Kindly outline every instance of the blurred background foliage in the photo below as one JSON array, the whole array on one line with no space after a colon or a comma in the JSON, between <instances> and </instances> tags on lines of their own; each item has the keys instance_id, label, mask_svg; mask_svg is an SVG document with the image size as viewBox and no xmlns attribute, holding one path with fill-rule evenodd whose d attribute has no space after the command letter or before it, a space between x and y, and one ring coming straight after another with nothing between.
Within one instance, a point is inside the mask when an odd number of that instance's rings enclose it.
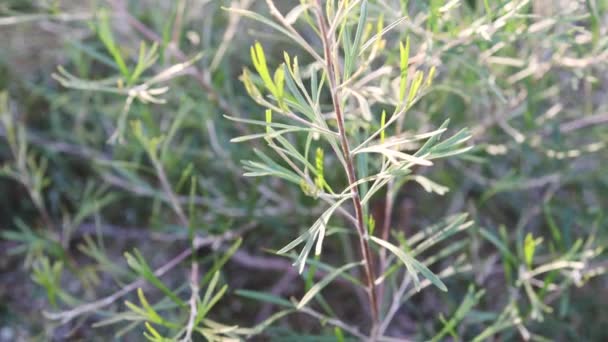
<instances>
[{"instance_id":1,"label":"blurred background foliage","mask_svg":"<svg viewBox=\"0 0 608 342\"><path fill-rule=\"evenodd\" d=\"M263 0L109 1L11 0L0 2L0 233L0 340L104 340L117 334L124 340L139 340L143 329L124 324L91 328L92 323L124 311L123 300L65 323L42 314L62 311L107 296L140 276L122 255L137 248L154 270L189 248L193 235L224 237L197 250L203 274L219 264L222 282L229 290L213 309L212 318L229 325L254 326L278 310L276 305L262 304L234 293L238 288L273 293L279 297L302 296L305 281L291 270L291 261L268 253L291 240L321 214L324 208L297 188L277 179L244 178L240 161L251 157L253 146L229 142L236 136L258 132L225 119L224 115L264 121L263 109L250 99L239 79L244 66L252 67L248 50L255 40L263 43L270 66L282 63L284 50L299 56L302 67L313 61L293 43L264 25L223 9L227 7L244 8L271 17ZM405 12L408 17L384 36L386 55L372 67L399 66L398 43L410 35L412 69L438 68L431 90L407 115L401 126L408 132L424 132L439 127L448 117L452 128L470 127L474 149L463 157L438 161L435 167L416 170L451 190L440 198L409 182L398 191L393 218L394 229L408 236L450 214L466 211L477 224L457 239L462 244L452 260L466 259L468 267L446 281L450 292L428 291L413 296L398 313L392 335L429 339L446 326L441 317L452 317L472 284L487 291L463 322L443 339L470 339L494 323L500 340L520 340L529 331L531 338L568 341L602 341L608 339L603 323L608 323L606 268L608 185L608 2L601 0L461 0L402 1L378 0L369 3L388 25ZM263 333L272 340L336 340L333 330L300 313L280 319ZM584 264L571 270L550 272L536 284L536 295L527 298L517 279L533 244L536 261L546 263L576 255ZM355 326L366 316L350 292L338 285L323 293L338 315ZM165 285L187 298L190 268L184 263L162 278ZM350 241L331 241L325 246L323 262L358 253ZM327 159L326 177L336 184L345 181L335 167L337 160ZM369 208L378 223L386 205L378 198ZM156 80L139 95L126 92L127 87ZM298 1L276 1L280 11L287 13ZM238 251L220 263L239 236L243 239ZM380 122L380 106L371 105L374 124ZM314 41L314 33L301 24L302 36ZM150 298L162 299L163 291L150 291ZM139 304L135 291L125 298ZM169 69L184 62L182 71ZM514 323L519 316L526 328Z\"/></svg>"}]
</instances>

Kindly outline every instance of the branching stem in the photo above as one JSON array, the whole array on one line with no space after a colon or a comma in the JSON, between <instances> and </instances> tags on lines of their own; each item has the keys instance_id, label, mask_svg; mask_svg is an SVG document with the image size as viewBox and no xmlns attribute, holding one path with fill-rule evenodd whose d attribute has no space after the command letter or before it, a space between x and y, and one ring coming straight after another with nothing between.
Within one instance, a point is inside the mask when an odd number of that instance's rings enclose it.
<instances>
[{"instance_id":1,"label":"branching stem","mask_svg":"<svg viewBox=\"0 0 608 342\"><path fill-rule=\"evenodd\" d=\"M317 15L323 44L330 91L339 131L341 148L343 153L346 165L345 169L352 194L352 198L357 222L356 227L359 238L361 254L363 258L372 317L372 332L374 331L379 318L379 311L377 294L375 282L375 268L363 215L363 208L359 191L358 186L351 186L357 183L357 178L346 132L344 125L344 118L340 101L338 97L337 78L332 51L333 34L330 38L327 29L327 24L322 11L322 7L319 0L317 0Z\"/></svg>"}]
</instances>

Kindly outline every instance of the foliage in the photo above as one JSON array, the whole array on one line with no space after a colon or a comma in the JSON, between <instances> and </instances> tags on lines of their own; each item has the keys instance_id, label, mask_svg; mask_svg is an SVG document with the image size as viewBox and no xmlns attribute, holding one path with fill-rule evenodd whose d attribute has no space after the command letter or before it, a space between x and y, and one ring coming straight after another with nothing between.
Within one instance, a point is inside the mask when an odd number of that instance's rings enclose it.
<instances>
[{"instance_id":1,"label":"foliage","mask_svg":"<svg viewBox=\"0 0 608 342\"><path fill-rule=\"evenodd\" d=\"M317 0L127 1L109 0L89 3L17 1L0 4L0 165L2 270L0 318L3 333L27 339L75 339L175 341L256 339L330 341L363 340L603 340L608 337L601 327L606 305L598 291L605 291L607 177L601 166L606 164L608 57L607 1L483 0Z\"/></svg>"}]
</instances>

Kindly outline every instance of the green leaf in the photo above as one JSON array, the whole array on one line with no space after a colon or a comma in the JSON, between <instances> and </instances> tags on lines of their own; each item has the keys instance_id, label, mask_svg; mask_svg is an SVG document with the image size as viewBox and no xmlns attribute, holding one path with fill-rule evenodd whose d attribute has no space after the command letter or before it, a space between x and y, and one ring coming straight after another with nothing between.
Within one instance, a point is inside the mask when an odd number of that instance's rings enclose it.
<instances>
[{"instance_id":1,"label":"green leaf","mask_svg":"<svg viewBox=\"0 0 608 342\"><path fill-rule=\"evenodd\" d=\"M345 53L344 70L344 78L347 79L351 74L353 67L355 63L355 59L358 55L362 37L363 30L367 23L367 17L368 13L367 6L367 0L363 0L363 1L360 7L359 19L353 43L351 45L349 40L350 38L350 30L343 32Z\"/></svg>"},{"instance_id":2,"label":"green leaf","mask_svg":"<svg viewBox=\"0 0 608 342\"><path fill-rule=\"evenodd\" d=\"M162 336L149 322L145 322L145 326L147 331L144 331L144 335L149 341L158 342L169 342L174 340Z\"/></svg>"},{"instance_id":3,"label":"green leaf","mask_svg":"<svg viewBox=\"0 0 608 342\"><path fill-rule=\"evenodd\" d=\"M438 276L433 273L425 266L410 256L402 249L386 241L370 235L370 239L379 245L387 249L398 257L405 265L408 271L413 277L416 288L419 290L420 286L418 277L417 273L419 272L426 278L434 285L443 291L447 291L447 288L444 283L440 280Z\"/></svg>"},{"instance_id":4,"label":"green leaf","mask_svg":"<svg viewBox=\"0 0 608 342\"><path fill-rule=\"evenodd\" d=\"M422 71L417 71L411 84L406 104L407 108L408 107L412 104L414 99L418 93L419 90L423 80L424 75Z\"/></svg>"},{"instance_id":5,"label":"green leaf","mask_svg":"<svg viewBox=\"0 0 608 342\"><path fill-rule=\"evenodd\" d=\"M273 323L291 313L295 312L295 309L285 309L287 310L282 310L274 314L267 319L251 328L239 328L238 332L248 337L259 334L262 332ZM289 303L292 307L291 303ZM254 291L249 291L252 292Z\"/></svg>"},{"instance_id":6,"label":"green leaf","mask_svg":"<svg viewBox=\"0 0 608 342\"><path fill-rule=\"evenodd\" d=\"M129 301L125 301L125 305L134 313L139 316L143 320L149 321L156 324L162 325L166 327L173 328L177 327L177 324L168 321L161 317L158 313L149 303L144 295L143 291L138 287L137 294L141 305L141 308ZM104 325L112 322L108 320L104 322Z\"/></svg>"},{"instance_id":7,"label":"green leaf","mask_svg":"<svg viewBox=\"0 0 608 342\"><path fill-rule=\"evenodd\" d=\"M285 70L283 64L276 69L274 76L274 81L275 89L276 93L274 94L280 106L284 109L288 109L287 108L283 108L284 107L283 100L284 96L285 74Z\"/></svg>"},{"instance_id":8,"label":"green leaf","mask_svg":"<svg viewBox=\"0 0 608 342\"><path fill-rule=\"evenodd\" d=\"M552 215L552 211L550 206L551 205L547 204L543 206L545 219L549 228L554 241L555 241L560 248L564 247L561 230L560 229L557 225Z\"/></svg>"},{"instance_id":9,"label":"green leaf","mask_svg":"<svg viewBox=\"0 0 608 342\"><path fill-rule=\"evenodd\" d=\"M218 272L239 248L242 242L242 238L239 237L222 256L221 258L214 262L212 267L208 270L203 278L200 283L201 287L208 283L216 272Z\"/></svg>"},{"instance_id":10,"label":"green leaf","mask_svg":"<svg viewBox=\"0 0 608 342\"><path fill-rule=\"evenodd\" d=\"M294 240L277 252L277 254L285 254L293 249L302 243L306 241L306 243L300 254L293 265L298 267L299 273L302 273L308 256L315 240L317 241L315 252L316 255L320 255L323 240L325 236L327 222L334 212L348 197L344 197L335 203L323 213L307 231Z\"/></svg>"},{"instance_id":11,"label":"green leaf","mask_svg":"<svg viewBox=\"0 0 608 342\"><path fill-rule=\"evenodd\" d=\"M261 292L250 290L246 290L240 289L234 292L236 294L243 297L252 299L281 306L292 308L293 304L289 301L279 297L269 294Z\"/></svg>"},{"instance_id":12,"label":"green leaf","mask_svg":"<svg viewBox=\"0 0 608 342\"><path fill-rule=\"evenodd\" d=\"M426 166L430 166L434 164L424 157L420 157L402 152L392 148L386 144L380 144L359 149L353 154L370 153L375 153L380 154L387 158L392 164L397 165L401 165L404 163L408 163Z\"/></svg>"},{"instance_id":13,"label":"green leaf","mask_svg":"<svg viewBox=\"0 0 608 342\"><path fill-rule=\"evenodd\" d=\"M63 267L63 263L60 261L54 262L53 265L45 255L35 261L32 268L32 280L36 283L44 288L47 294L47 297L52 307L56 307L57 303L56 299L61 292L61 279Z\"/></svg>"},{"instance_id":14,"label":"green leaf","mask_svg":"<svg viewBox=\"0 0 608 342\"><path fill-rule=\"evenodd\" d=\"M373 235L376 227L376 222L373 215L369 215L367 220L368 232L369 235Z\"/></svg>"},{"instance_id":15,"label":"green leaf","mask_svg":"<svg viewBox=\"0 0 608 342\"><path fill-rule=\"evenodd\" d=\"M195 321L197 324L205 318L207 314L213 307L223 296L227 290L228 286L224 285L214 296L212 291L214 291L219 278L219 271L215 271L211 281L208 286L202 301L200 304L200 307L197 313Z\"/></svg>"},{"instance_id":16,"label":"green leaf","mask_svg":"<svg viewBox=\"0 0 608 342\"><path fill-rule=\"evenodd\" d=\"M438 137L435 139L430 139L415 155L419 155L423 153L429 153L428 159L437 159L464 153L471 150L473 146L461 147L464 142L468 141L472 137L468 129L464 128L449 138L437 144ZM447 125L447 121L441 126Z\"/></svg>"},{"instance_id":17,"label":"green leaf","mask_svg":"<svg viewBox=\"0 0 608 342\"><path fill-rule=\"evenodd\" d=\"M406 177L415 181L424 188L424 190L430 193L435 193L439 195L443 195L449 191L449 188L436 183L425 177L421 175L414 175Z\"/></svg>"},{"instance_id":18,"label":"green leaf","mask_svg":"<svg viewBox=\"0 0 608 342\"><path fill-rule=\"evenodd\" d=\"M382 112L380 127L381 127L380 138L380 142L382 145L385 141L385 130L384 126L386 125L386 112L384 109Z\"/></svg>"},{"instance_id":19,"label":"green leaf","mask_svg":"<svg viewBox=\"0 0 608 342\"><path fill-rule=\"evenodd\" d=\"M350 26L347 25L345 20L342 24L343 31L340 35L342 36L342 46L344 53L344 76L346 77L350 74L352 67L353 61L351 57L353 52L353 48L350 41L351 37L351 33Z\"/></svg>"},{"instance_id":20,"label":"green leaf","mask_svg":"<svg viewBox=\"0 0 608 342\"><path fill-rule=\"evenodd\" d=\"M222 8L224 9L241 15L257 21L262 23L282 33L291 39L291 40L296 42L301 45L303 44L308 45L302 38L286 29L282 26L275 23L271 20L255 12L247 10L236 8Z\"/></svg>"},{"instance_id":21,"label":"green leaf","mask_svg":"<svg viewBox=\"0 0 608 342\"><path fill-rule=\"evenodd\" d=\"M441 331L432 338L431 342L441 341L446 334L454 330L460 321L461 322L474 306L478 304L481 297L485 294L485 290L480 290L475 293L473 286L469 286L468 292L466 296L460 305L457 309L450 321L445 322L444 326Z\"/></svg>"},{"instance_id":22,"label":"green leaf","mask_svg":"<svg viewBox=\"0 0 608 342\"><path fill-rule=\"evenodd\" d=\"M106 10L102 10L99 14L97 25L97 33L100 39L106 48L113 58L121 73L125 79L129 79L130 72L120 52L120 50L115 41L110 27L108 14Z\"/></svg>"},{"instance_id":23,"label":"green leaf","mask_svg":"<svg viewBox=\"0 0 608 342\"><path fill-rule=\"evenodd\" d=\"M459 145L469 140L472 136L467 128L463 128L455 134L449 138L436 145L432 149L432 153L442 151L449 150L453 149L454 146Z\"/></svg>"},{"instance_id":24,"label":"green leaf","mask_svg":"<svg viewBox=\"0 0 608 342\"><path fill-rule=\"evenodd\" d=\"M410 40L409 35L406 39L405 48L400 41L400 80L399 103L402 104L405 97L405 91L407 86L408 66L409 62L410 46Z\"/></svg>"},{"instance_id":25,"label":"green leaf","mask_svg":"<svg viewBox=\"0 0 608 342\"><path fill-rule=\"evenodd\" d=\"M334 329L334 333L337 342L343 342L345 341L344 336L342 331L343 330L338 327L335 327Z\"/></svg>"},{"instance_id":26,"label":"green leaf","mask_svg":"<svg viewBox=\"0 0 608 342\"><path fill-rule=\"evenodd\" d=\"M258 73L264 84L271 94L276 95L278 92L273 80L271 77L269 72L265 55L262 45L258 42L256 42L255 45L250 48L251 57L254 67Z\"/></svg>"},{"instance_id":27,"label":"green leaf","mask_svg":"<svg viewBox=\"0 0 608 342\"><path fill-rule=\"evenodd\" d=\"M488 20L491 21L493 16L493 13L489 3L489 0L483 0L484 8L485 8Z\"/></svg>"},{"instance_id":28,"label":"green leaf","mask_svg":"<svg viewBox=\"0 0 608 342\"><path fill-rule=\"evenodd\" d=\"M443 0L430 0L429 2L430 10L430 14L427 22L428 26L428 29L434 33L437 33L438 29L438 21L440 13L439 7L443 4Z\"/></svg>"},{"instance_id":29,"label":"green leaf","mask_svg":"<svg viewBox=\"0 0 608 342\"><path fill-rule=\"evenodd\" d=\"M325 183L324 174L324 152L322 148L318 147L316 151L315 162L316 166L317 176L315 180L315 184L320 190L324 188Z\"/></svg>"},{"instance_id":30,"label":"green leaf","mask_svg":"<svg viewBox=\"0 0 608 342\"><path fill-rule=\"evenodd\" d=\"M382 36L395 27L407 19L407 17L401 17L383 29L383 30L372 37L362 46L359 52L359 56L368 48L377 41L382 38Z\"/></svg>"},{"instance_id":31,"label":"green leaf","mask_svg":"<svg viewBox=\"0 0 608 342\"><path fill-rule=\"evenodd\" d=\"M436 71L436 67L434 66L432 66L429 71L426 82L425 87L429 87L431 86L435 76Z\"/></svg>"},{"instance_id":32,"label":"green leaf","mask_svg":"<svg viewBox=\"0 0 608 342\"><path fill-rule=\"evenodd\" d=\"M262 95L256 84L255 84L251 78L249 71L245 68L244 68L242 73L239 79L243 84L248 95L253 99L257 101L263 100L262 99Z\"/></svg>"},{"instance_id":33,"label":"green leaf","mask_svg":"<svg viewBox=\"0 0 608 342\"><path fill-rule=\"evenodd\" d=\"M125 253L125 257L129 266L138 273L138 274L160 290L166 295L174 302L180 306L186 306L186 303L176 296L175 293L162 283L162 282L153 272L142 255L136 248L133 255L129 253Z\"/></svg>"},{"instance_id":34,"label":"green leaf","mask_svg":"<svg viewBox=\"0 0 608 342\"><path fill-rule=\"evenodd\" d=\"M150 318L150 320L157 322L162 322L163 320L149 303L144 295L142 288L138 288L137 291L137 295L143 308Z\"/></svg>"},{"instance_id":35,"label":"green leaf","mask_svg":"<svg viewBox=\"0 0 608 342\"><path fill-rule=\"evenodd\" d=\"M328 273L333 272L336 268L331 265L324 263L315 257L308 260L307 265L308 263L311 267L314 266L314 268L322 270ZM346 281L347 281L355 286L364 286L361 281L357 278L353 276L348 273L345 273L340 276ZM297 259L296 253L290 253L285 256L293 260ZM350 232L348 231L344 231L341 233L347 234Z\"/></svg>"},{"instance_id":36,"label":"green leaf","mask_svg":"<svg viewBox=\"0 0 608 342\"><path fill-rule=\"evenodd\" d=\"M296 131L313 131L309 128L300 127L292 125L273 122L269 124L266 121L258 120L245 119L227 116L225 115L224 117L232 121L245 123L253 125L266 127L269 126L273 128L279 128L291 130ZM242 141L238 137L231 140L231 142Z\"/></svg>"},{"instance_id":37,"label":"green leaf","mask_svg":"<svg viewBox=\"0 0 608 342\"><path fill-rule=\"evenodd\" d=\"M465 222L468 214L464 213L452 217L448 220L448 224L443 228L434 233L433 235L428 237L422 242L413 249L412 254L414 257L431 247L458 232L467 229L473 225L472 221ZM410 244L414 244L413 240L410 240Z\"/></svg>"},{"instance_id":38,"label":"green leaf","mask_svg":"<svg viewBox=\"0 0 608 342\"><path fill-rule=\"evenodd\" d=\"M307 305L314 297L334 279L342 273L354 267L362 264L362 262L353 262L345 265L333 271L327 275L320 281L311 287L309 291L305 294L295 308L300 309Z\"/></svg>"},{"instance_id":39,"label":"green leaf","mask_svg":"<svg viewBox=\"0 0 608 342\"><path fill-rule=\"evenodd\" d=\"M515 266L517 263L517 259L511 252L507 246L497 237L489 231L483 228L479 228L480 235L490 242L499 249L503 256L505 258Z\"/></svg>"},{"instance_id":40,"label":"green leaf","mask_svg":"<svg viewBox=\"0 0 608 342\"><path fill-rule=\"evenodd\" d=\"M419 156L427 154L430 150L437 142L441 137L441 133L445 131L447 128L449 124L450 120L446 119L441 125L437 131L441 132L429 138L425 143L415 154L415 156Z\"/></svg>"},{"instance_id":41,"label":"green leaf","mask_svg":"<svg viewBox=\"0 0 608 342\"><path fill-rule=\"evenodd\" d=\"M306 89L299 74L298 67L298 60L296 56L293 61L293 65L290 65L289 55L284 52L285 62L282 67L288 71L284 73L289 92L289 96L286 96L286 100L290 105L303 114L312 122L316 121L317 119L313 105L306 99L303 97L309 98L310 96L306 93Z\"/></svg>"},{"instance_id":42,"label":"green leaf","mask_svg":"<svg viewBox=\"0 0 608 342\"><path fill-rule=\"evenodd\" d=\"M526 264L530 269L532 266L536 247L536 244L533 235L530 233L528 233L525 238L524 243L524 255Z\"/></svg>"},{"instance_id":43,"label":"green leaf","mask_svg":"<svg viewBox=\"0 0 608 342\"><path fill-rule=\"evenodd\" d=\"M272 123L272 111L269 109L268 108L265 112L265 117L267 125L268 124L266 128L266 132L269 133L271 132L271 126L270 126Z\"/></svg>"},{"instance_id":44,"label":"green leaf","mask_svg":"<svg viewBox=\"0 0 608 342\"><path fill-rule=\"evenodd\" d=\"M101 63L102 64L107 66L120 72L119 68L114 61L102 53L98 51L90 45L86 44L83 44L77 40L70 40L66 42L69 46L82 53Z\"/></svg>"},{"instance_id":45,"label":"green leaf","mask_svg":"<svg viewBox=\"0 0 608 342\"><path fill-rule=\"evenodd\" d=\"M143 72L147 69L152 66L158 57L157 51L158 47L158 43L154 43L150 49L151 50L146 51L146 44L142 41L140 44L139 55L137 64L135 67L128 80L128 85L133 85L139 78Z\"/></svg>"},{"instance_id":46,"label":"green leaf","mask_svg":"<svg viewBox=\"0 0 608 342\"><path fill-rule=\"evenodd\" d=\"M300 181L300 177L296 174L290 170L281 166L275 162L267 156L262 152L258 150L254 150L255 154L262 159L262 162L246 161L243 162L245 169L250 172L243 174L248 177L273 176L279 177L299 185Z\"/></svg>"},{"instance_id":47,"label":"green leaf","mask_svg":"<svg viewBox=\"0 0 608 342\"><path fill-rule=\"evenodd\" d=\"M352 47L353 45L353 53L358 54L359 47L360 47L363 30L367 22L367 17L368 13L367 6L368 2L367 0L363 0L361 4L358 23L354 41ZM353 57L354 59L354 54Z\"/></svg>"}]
</instances>

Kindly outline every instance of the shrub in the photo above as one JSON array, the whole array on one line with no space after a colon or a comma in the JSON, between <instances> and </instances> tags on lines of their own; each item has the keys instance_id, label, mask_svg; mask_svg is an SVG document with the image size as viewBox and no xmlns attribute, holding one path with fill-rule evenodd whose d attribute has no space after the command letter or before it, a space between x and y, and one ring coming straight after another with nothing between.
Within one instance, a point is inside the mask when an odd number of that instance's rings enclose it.
<instances>
[{"instance_id":1,"label":"shrub","mask_svg":"<svg viewBox=\"0 0 608 342\"><path fill-rule=\"evenodd\" d=\"M605 2L487 1L256 1L252 0L203 2L181 0L79 4L15 2L0 6L0 27L7 29L7 47L0 55L0 113L2 138L2 236L8 252L3 264L3 331L13 337L53 339L121 339L162 341L271 339L276 340L602 340L602 304L592 290L604 288L606 177L601 171L605 155L606 29ZM14 43L45 31L52 39Z\"/></svg>"}]
</instances>

